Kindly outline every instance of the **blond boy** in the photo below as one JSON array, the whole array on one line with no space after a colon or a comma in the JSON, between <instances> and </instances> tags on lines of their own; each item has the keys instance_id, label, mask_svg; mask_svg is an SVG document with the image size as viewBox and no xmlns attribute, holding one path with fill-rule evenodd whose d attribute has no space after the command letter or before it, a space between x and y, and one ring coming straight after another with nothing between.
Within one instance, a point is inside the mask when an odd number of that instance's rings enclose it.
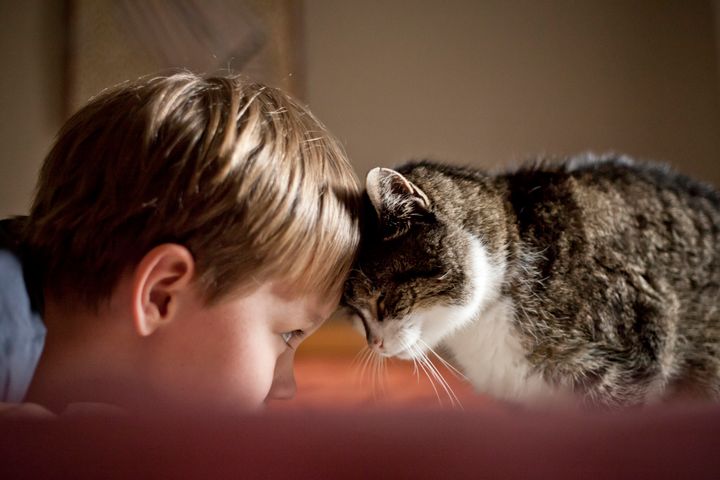
<instances>
[{"instance_id":1,"label":"blond boy","mask_svg":"<svg viewBox=\"0 0 720 480\"><path fill-rule=\"evenodd\" d=\"M204 78L189 73L127 83L100 95L67 121L43 166L29 218L2 222L0 252L0 305L0 336L9 347L0 358L0 380L4 380L3 402L29 402L59 413L76 402L99 402L137 411L191 406L232 410L255 408L268 399L292 396L295 388L292 367L294 351L333 311L358 243L358 189L355 177L341 147L313 115L279 90L248 83L234 76Z\"/></svg>"}]
</instances>

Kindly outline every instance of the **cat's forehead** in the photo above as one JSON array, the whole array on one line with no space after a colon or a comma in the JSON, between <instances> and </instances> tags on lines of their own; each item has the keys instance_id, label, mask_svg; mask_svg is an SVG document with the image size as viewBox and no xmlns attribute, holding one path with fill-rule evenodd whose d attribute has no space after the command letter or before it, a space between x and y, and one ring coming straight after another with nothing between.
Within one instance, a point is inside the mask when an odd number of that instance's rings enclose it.
<instances>
[{"instance_id":1,"label":"cat's forehead","mask_svg":"<svg viewBox=\"0 0 720 480\"><path fill-rule=\"evenodd\" d=\"M388 262L392 263L401 262L421 262L431 257L441 255L444 249L439 229L435 228L433 229L420 229L414 230L404 236L388 241L378 241L368 244L366 249L361 253L361 259L371 262Z\"/></svg>"},{"instance_id":2,"label":"cat's forehead","mask_svg":"<svg viewBox=\"0 0 720 480\"><path fill-rule=\"evenodd\" d=\"M380 245L371 252L361 257L358 266L364 278L372 283L375 288L384 288L385 284L390 283L395 284L406 278L410 272L424 272L445 270L447 265L446 258L449 256L445 249L420 242L416 239L409 239L405 241L398 239L384 245Z\"/></svg>"}]
</instances>

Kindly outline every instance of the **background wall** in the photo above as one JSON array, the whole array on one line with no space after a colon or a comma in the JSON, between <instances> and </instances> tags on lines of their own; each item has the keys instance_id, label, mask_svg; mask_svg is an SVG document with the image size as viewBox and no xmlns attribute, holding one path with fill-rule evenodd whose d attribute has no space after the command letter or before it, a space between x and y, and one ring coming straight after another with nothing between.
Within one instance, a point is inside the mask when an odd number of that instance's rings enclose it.
<instances>
[{"instance_id":1,"label":"background wall","mask_svg":"<svg viewBox=\"0 0 720 480\"><path fill-rule=\"evenodd\" d=\"M716 18L711 1L613 1L533 0L433 1L417 0L412 2L307 0L305 11L307 74L307 98L316 113L344 140L360 174L377 165L391 165L413 158L424 157L477 166L500 166L543 153L563 155L590 150L598 152L615 151L670 162L679 169L720 185L720 81Z\"/></svg>"},{"instance_id":2,"label":"background wall","mask_svg":"<svg viewBox=\"0 0 720 480\"><path fill-rule=\"evenodd\" d=\"M651 0L630 2L610 0L556 0L400 1L306 0L292 3L303 27L302 42L296 41L297 55L304 62L280 76L299 75L304 82L304 97L311 107L345 143L360 176L375 165L392 165L412 158L429 157L445 161L487 167L505 166L539 153L562 155L590 150L626 152L639 157L667 161L684 171L720 186L720 0ZM36 172L65 114L62 108L67 102L64 88L65 2L60 0L0 1L0 61L4 68L0 80L0 216L26 212ZM248 5L279 4L284 0L251 0Z\"/></svg>"},{"instance_id":3,"label":"background wall","mask_svg":"<svg viewBox=\"0 0 720 480\"><path fill-rule=\"evenodd\" d=\"M35 181L37 170L63 118L62 105L64 14L63 2L56 1L30 0L20 2L0 0L0 63L2 70L0 77L0 218L9 214L18 214L26 211Z\"/></svg>"}]
</instances>

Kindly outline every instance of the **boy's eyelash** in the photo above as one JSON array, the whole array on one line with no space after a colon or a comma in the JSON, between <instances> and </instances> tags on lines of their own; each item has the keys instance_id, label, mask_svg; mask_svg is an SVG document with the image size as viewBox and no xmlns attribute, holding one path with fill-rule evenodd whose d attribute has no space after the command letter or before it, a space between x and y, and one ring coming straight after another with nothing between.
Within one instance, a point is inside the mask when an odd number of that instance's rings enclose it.
<instances>
[{"instance_id":1,"label":"boy's eyelash","mask_svg":"<svg viewBox=\"0 0 720 480\"><path fill-rule=\"evenodd\" d=\"M290 341L294 338L302 338L305 334L304 330L297 329L290 332L285 332L280 334L284 342L289 346L290 346Z\"/></svg>"}]
</instances>

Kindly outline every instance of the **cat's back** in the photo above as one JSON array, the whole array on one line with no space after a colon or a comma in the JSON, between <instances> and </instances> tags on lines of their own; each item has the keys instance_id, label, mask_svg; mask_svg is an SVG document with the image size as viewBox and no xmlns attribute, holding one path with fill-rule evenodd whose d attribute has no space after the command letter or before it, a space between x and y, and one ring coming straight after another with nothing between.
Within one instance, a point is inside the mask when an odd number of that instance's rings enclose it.
<instances>
[{"instance_id":1,"label":"cat's back","mask_svg":"<svg viewBox=\"0 0 720 480\"><path fill-rule=\"evenodd\" d=\"M552 372L559 368L551 359L568 357L572 351L581 351L594 358L601 351L609 377L627 375L647 387L647 391L607 380L623 403L634 394L648 399L652 390L662 391L664 385L691 385L704 392L718 390L720 326L717 303L720 296L720 195L716 189L659 165L639 163L623 158L579 158L564 162L521 169L506 176L509 210L515 217L520 248L541 252L537 265L541 282L531 288L531 295L516 296L519 303L537 300L554 337L532 354ZM589 368L584 361L569 366L562 366L576 373ZM537 323L521 322L532 335L537 335ZM568 338L583 340L568 347ZM549 350L553 355L536 353Z\"/></svg>"},{"instance_id":2,"label":"cat's back","mask_svg":"<svg viewBox=\"0 0 720 480\"><path fill-rule=\"evenodd\" d=\"M563 161L538 162L503 175L507 183L511 200L520 210L529 204L545 203L552 204L561 200L580 209L600 209L604 206L613 206L615 215L630 211L644 211L649 215L690 207L698 209L705 215L717 215L720 211L720 193L713 187L676 172L662 164L637 162L625 157L608 157L580 156Z\"/></svg>"},{"instance_id":3,"label":"cat's back","mask_svg":"<svg viewBox=\"0 0 720 480\"><path fill-rule=\"evenodd\" d=\"M703 214L716 215L720 212L720 192L712 186L683 175L662 164L636 162L626 157L601 157L583 156L562 163L558 168L577 184L580 189L585 189L601 198L611 196L627 202L628 206L634 206L636 210L649 209L650 213L688 207L694 209L699 208Z\"/></svg>"},{"instance_id":4,"label":"cat's back","mask_svg":"<svg viewBox=\"0 0 720 480\"><path fill-rule=\"evenodd\" d=\"M654 208L652 204L644 205L645 201L657 196L665 199L665 206L672 206L672 202L699 206L710 213L720 212L720 190L681 174L662 164L639 162L625 156L597 156L588 154L575 156L562 160L538 160L509 171L491 173L470 167L423 161L411 161L397 168L398 172L427 189L455 197L464 198L478 188L493 189L499 185L507 187L512 201L552 202L562 199L568 200L576 193L594 194L598 201L609 201L613 198L631 201L635 206ZM588 192L577 192L584 188Z\"/></svg>"},{"instance_id":5,"label":"cat's back","mask_svg":"<svg viewBox=\"0 0 720 480\"><path fill-rule=\"evenodd\" d=\"M688 269L699 268L720 282L720 193L713 187L678 173L663 165L638 162L622 156L603 156L581 155L562 161L539 161L508 172L490 174L472 168L427 162L411 162L397 169L436 200L436 208L445 212L447 218L475 231L490 243L505 244L512 241L499 226L498 212L502 210L511 235L516 235L524 248L543 253L548 259L543 268L546 277L554 267L567 271L576 270L575 264L587 264L590 256L610 269L635 263L644 270L649 265L672 270L675 276L682 276Z\"/></svg>"},{"instance_id":6,"label":"cat's back","mask_svg":"<svg viewBox=\"0 0 720 480\"><path fill-rule=\"evenodd\" d=\"M720 243L720 193L712 187L675 172L662 165L638 163L623 157L577 157L564 162L543 164L522 168L504 176L507 183L507 199L522 238L540 248L554 246L576 255L603 250L611 251L619 262L640 258L661 264L691 262L702 257L707 260L717 257Z\"/></svg>"},{"instance_id":7,"label":"cat's back","mask_svg":"<svg viewBox=\"0 0 720 480\"><path fill-rule=\"evenodd\" d=\"M574 253L580 253L589 245L605 242L606 246L630 253L641 243L653 249L693 250L692 255L717 256L720 243L720 192L713 187L678 173L663 165L638 162L622 156L601 156L583 155L560 161L539 161L508 172L490 174L472 168L427 162L411 162L397 169L437 200L437 208L449 212L448 217L483 229L484 223L473 221L497 210L498 203L503 203L508 222L513 223L524 241L541 250L565 247Z\"/></svg>"}]
</instances>

